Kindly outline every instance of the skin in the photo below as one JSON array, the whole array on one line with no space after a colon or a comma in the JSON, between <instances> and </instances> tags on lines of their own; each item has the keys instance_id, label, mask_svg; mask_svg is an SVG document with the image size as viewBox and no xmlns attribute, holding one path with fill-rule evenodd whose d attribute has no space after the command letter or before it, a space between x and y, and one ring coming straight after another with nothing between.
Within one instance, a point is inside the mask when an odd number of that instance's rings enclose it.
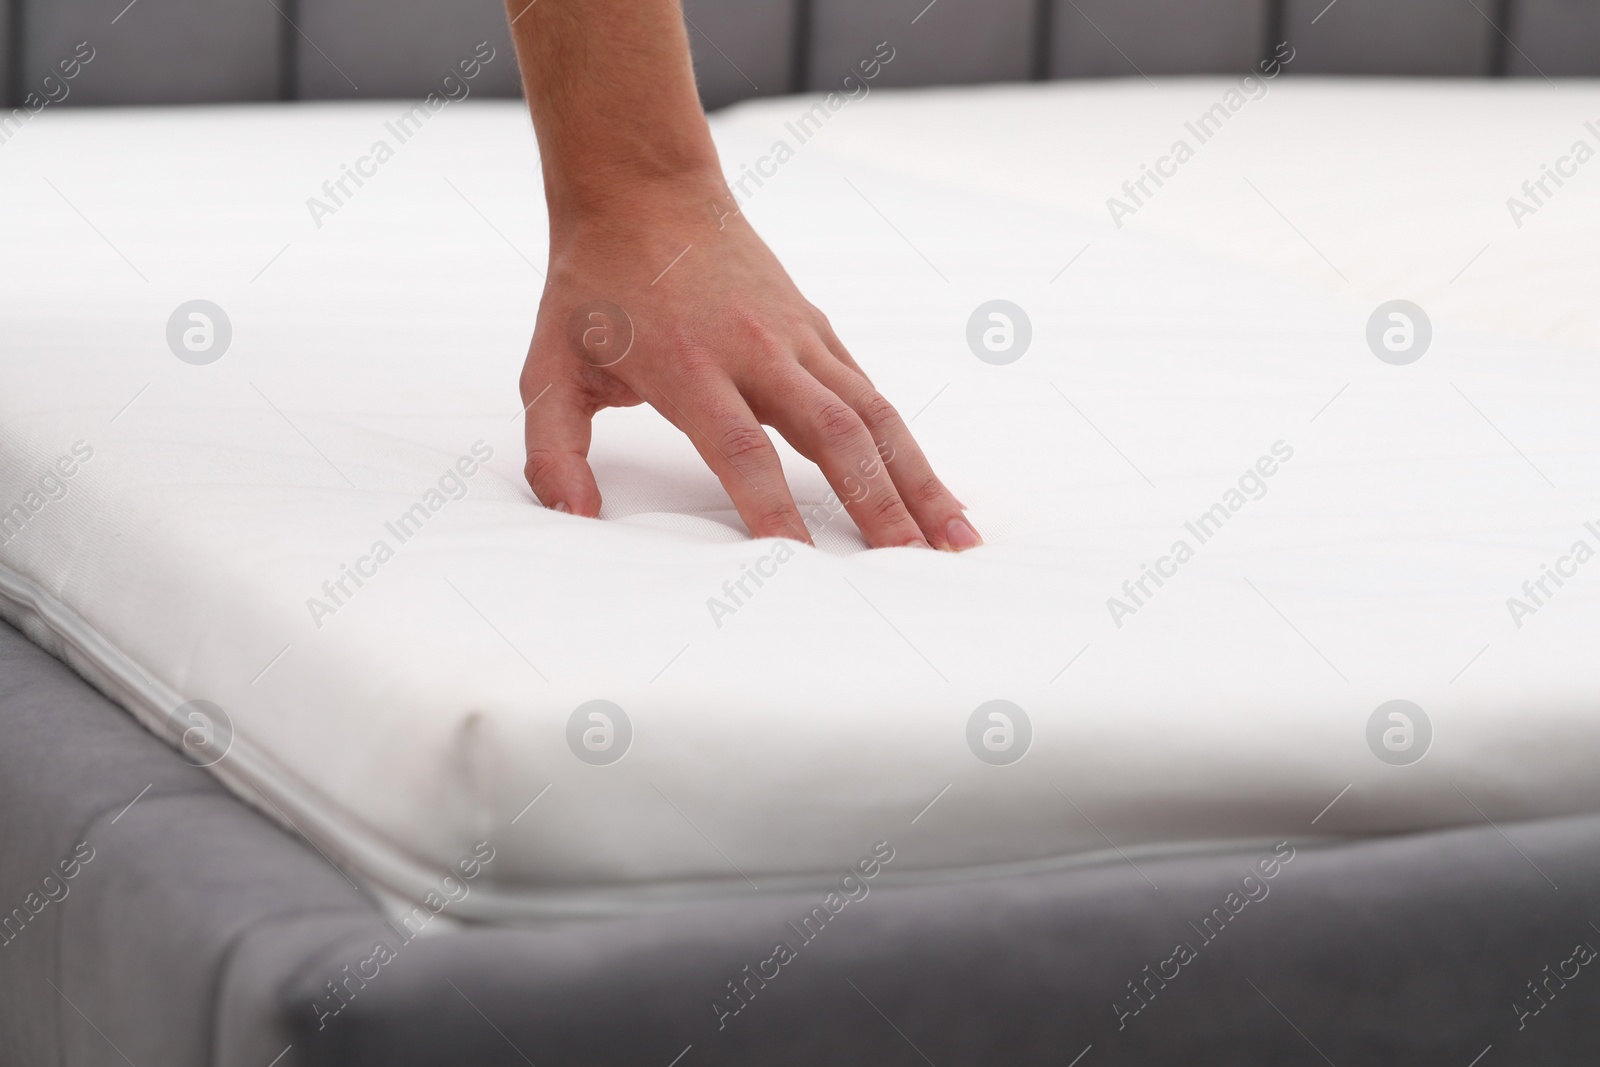
<instances>
[{"instance_id":1,"label":"skin","mask_svg":"<svg viewBox=\"0 0 1600 1067\"><path fill-rule=\"evenodd\" d=\"M697 96L681 11L671 0L506 0L539 147L551 226L548 276L520 386L526 410L527 479L544 506L596 518L602 498L587 460L593 417L600 409L649 403L690 439L727 491L752 536L810 540L765 427L771 427L823 472L869 544L962 550L982 543L957 500L937 477L901 417L873 386L820 311L807 301L741 213L728 188Z\"/></svg>"}]
</instances>

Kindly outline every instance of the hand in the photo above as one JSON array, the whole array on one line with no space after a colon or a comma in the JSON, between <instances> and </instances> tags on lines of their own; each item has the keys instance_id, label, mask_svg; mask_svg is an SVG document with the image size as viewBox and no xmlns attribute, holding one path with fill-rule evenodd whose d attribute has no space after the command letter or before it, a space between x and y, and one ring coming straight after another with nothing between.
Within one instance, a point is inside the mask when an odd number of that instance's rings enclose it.
<instances>
[{"instance_id":1,"label":"hand","mask_svg":"<svg viewBox=\"0 0 1600 1067\"><path fill-rule=\"evenodd\" d=\"M592 518L600 512L601 497L587 460L593 415L603 408L649 403L687 436L723 485L753 537L782 537L811 542L764 426L772 427L821 470L869 544L963 550L982 543L959 503L938 478L898 413L878 392L838 339L825 317L802 296L777 260L745 220L718 176L653 180L636 187L614 187L604 202L565 212L552 209L550 269L520 387L526 412L527 479L545 506Z\"/></svg>"}]
</instances>

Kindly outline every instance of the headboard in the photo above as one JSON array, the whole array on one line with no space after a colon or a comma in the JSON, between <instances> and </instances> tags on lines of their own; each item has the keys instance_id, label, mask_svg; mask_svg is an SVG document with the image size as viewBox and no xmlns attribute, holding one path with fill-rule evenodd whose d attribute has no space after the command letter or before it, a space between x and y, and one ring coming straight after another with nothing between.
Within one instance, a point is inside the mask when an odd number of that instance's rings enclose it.
<instances>
[{"instance_id":1,"label":"headboard","mask_svg":"<svg viewBox=\"0 0 1600 1067\"><path fill-rule=\"evenodd\" d=\"M1600 0L682 0L704 102L713 109L745 98L832 86L885 39L896 48L896 61L882 70L883 84L914 85L1086 77L1121 77L1244 72L1288 39L1296 50L1292 73L1548 77L1600 74ZM0 0L0 80L9 108L49 95L68 105L155 104L422 96L480 41L490 41L498 54L474 84L480 94L514 96L520 90L500 0ZM86 41L94 58L65 83L57 73Z\"/></svg>"}]
</instances>

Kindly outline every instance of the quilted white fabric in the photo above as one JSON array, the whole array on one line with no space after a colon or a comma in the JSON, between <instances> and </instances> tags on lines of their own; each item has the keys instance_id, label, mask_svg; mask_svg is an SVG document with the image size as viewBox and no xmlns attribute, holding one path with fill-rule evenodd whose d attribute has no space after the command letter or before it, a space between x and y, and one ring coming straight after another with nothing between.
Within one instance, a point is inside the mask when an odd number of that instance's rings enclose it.
<instances>
[{"instance_id":1,"label":"quilted white fabric","mask_svg":"<svg viewBox=\"0 0 1600 1067\"><path fill-rule=\"evenodd\" d=\"M7 255L0 258L0 604L168 738L188 737L226 783L372 884L416 900L488 841L494 852L457 912L497 918L590 913L835 880L882 840L895 851L884 878L942 877L1287 836L1376 834L1600 809L1600 682L1591 665L1600 630L1600 432L1592 244L1600 164L1588 165L1517 230L1502 201L1579 137L1600 93L1575 86L1534 102L1538 87L1272 83L1119 229L1103 203L1229 87L1229 81L874 93L835 112L801 145L787 129L813 99L747 105L715 120L731 177L752 168L743 208L912 426L988 541L970 554L866 550L818 474L785 453L818 548L752 541L688 442L647 409L602 414L592 458L607 505L601 522L541 510L522 481L517 377L540 288L546 241L532 137L514 104L450 104L327 212L306 206L381 141L405 104L49 113L0 150Z\"/></svg>"}]
</instances>

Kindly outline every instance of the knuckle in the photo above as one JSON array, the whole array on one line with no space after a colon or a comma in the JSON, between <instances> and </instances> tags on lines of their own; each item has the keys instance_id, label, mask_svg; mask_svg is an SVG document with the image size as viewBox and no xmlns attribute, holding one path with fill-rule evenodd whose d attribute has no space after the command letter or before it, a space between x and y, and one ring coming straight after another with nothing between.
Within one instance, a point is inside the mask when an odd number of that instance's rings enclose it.
<instances>
[{"instance_id":1,"label":"knuckle","mask_svg":"<svg viewBox=\"0 0 1600 1067\"><path fill-rule=\"evenodd\" d=\"M775 308L767 303L751 305L742 305L734 309L731 313L732 320L738 328L751 334L768 334L773 332L774 319L782 319L782 308Z\"/></svg>"},{"instance_id":2,"label":"knuckle","mask_svg":"<svg viewBox=\"0 0 1600 1067\"><path fill-rule=\"evenodd\" d=\"M848 444L862 431L862 422L856 412L842 401L830 400L819 407L814 416L814 424L824 446L834 447Z\"/></svg>"},{"instance_id":3,"label":"knuckle","mask_svg":"<svg viewBox=\"0 0 1600 1067\"><path fill-rule=\"evenodd\" d=\"M883 492L871 496L868 501L869 515L883 525L896 525L910 521L909 514L903 502L894 492Z\"/></svg>"},{"instance_id":4,"label":"knuckle","mask_svg":"<svg viewBox=\"0 0 1600 1067\"><path fill-rule=\"evenodd\" d=\"M774 328L769 318L753 309L739 308L729 311L727 321L733 332L744 344L758 351L765 351L781 347L779 331Z\"/></svg>"},{"instance_id":5,"label":"knuckle","mask_svg":"<svg viewBox=\"0 0 1600 1067\"><path fill-rule=\"evenodd\" d=\"M680 334L670 339L668 343L672 368L681 379L690 380L709 374L714 370L716 363L711 351L700 337L694 335Z\"/></svg>"},{"instance_id":6,"label":"knuckle","mask_svg":"<svg viewBox=\"0 0 1600 1067\"><path fill-rule=\"evenodd\" d=\"M760 458L770 449L770 443L760 425L735 421L720 432L718 442L720 450L734 463L747 463Z\"/></svg>"},{"instance_id":7,"label":"knuckle","mask_svg":"<svg viewBox=\"0 0 1600 1067\"><path fill-rule=\"evenodd\" d=\"M807 304L805 317L809 326L823 341L831 346L838 344L838 339L830 320L827 315L815 306Z\"/></svg>"},{"instance_id":8,"label":"knuckle","mask_svg":"<svg viewBox=\"0 0 1600 1067\"><path fill-rule=\"evenodd\" d=\"M782 332L766 324L759 324L747 331L752 350L770 358L786 355L791 346Z\"/></svg>"},{"instance_id":9,"label":"knuckle","mask_svg":"<svg viewBox=\"0 0 1600 1067\"><path fill-rule=\"evenodd\" d=\"M529 449L524 467L525 476L531 486L537 490L541 485L545 485L557 475L560 468L560 455L552 449Z\"/></svg>"},{"instance_id":10,"label":"knuckle","mask_svg":"<svg viewBox=\"0 0 1600 1067\"><path fill-rule=\"evenodd\" d=\"M920 504L927 505L933 505L943 502L948 495L948 491L937 477L930 473L924 478L917 482L911 493L914 500Z\"/></svg>"},{"instance_id":11,"label":"knuckle","mask_svg":"<svg viewBox=\"0 0 1600 1067\"><path fill-rule=\"evenodd\" d=\"M756 516L756 529L763 531L793 531L800 526L797 515L789 506L781 502L772 502L762 506Z\"/></svg>"},{"instance_id":12,"label":"knuckle","mask_svg":"<svg viewBox=\"0 0 1600 1067\"><path fill-rule=\"evenodd\" d=\"M870 426L880 430L897 428L900 422L900 417L896 408L880 392L870 388L863 395L859 404L859 409L862 419Z\"/></svg>"}]
</instances>

